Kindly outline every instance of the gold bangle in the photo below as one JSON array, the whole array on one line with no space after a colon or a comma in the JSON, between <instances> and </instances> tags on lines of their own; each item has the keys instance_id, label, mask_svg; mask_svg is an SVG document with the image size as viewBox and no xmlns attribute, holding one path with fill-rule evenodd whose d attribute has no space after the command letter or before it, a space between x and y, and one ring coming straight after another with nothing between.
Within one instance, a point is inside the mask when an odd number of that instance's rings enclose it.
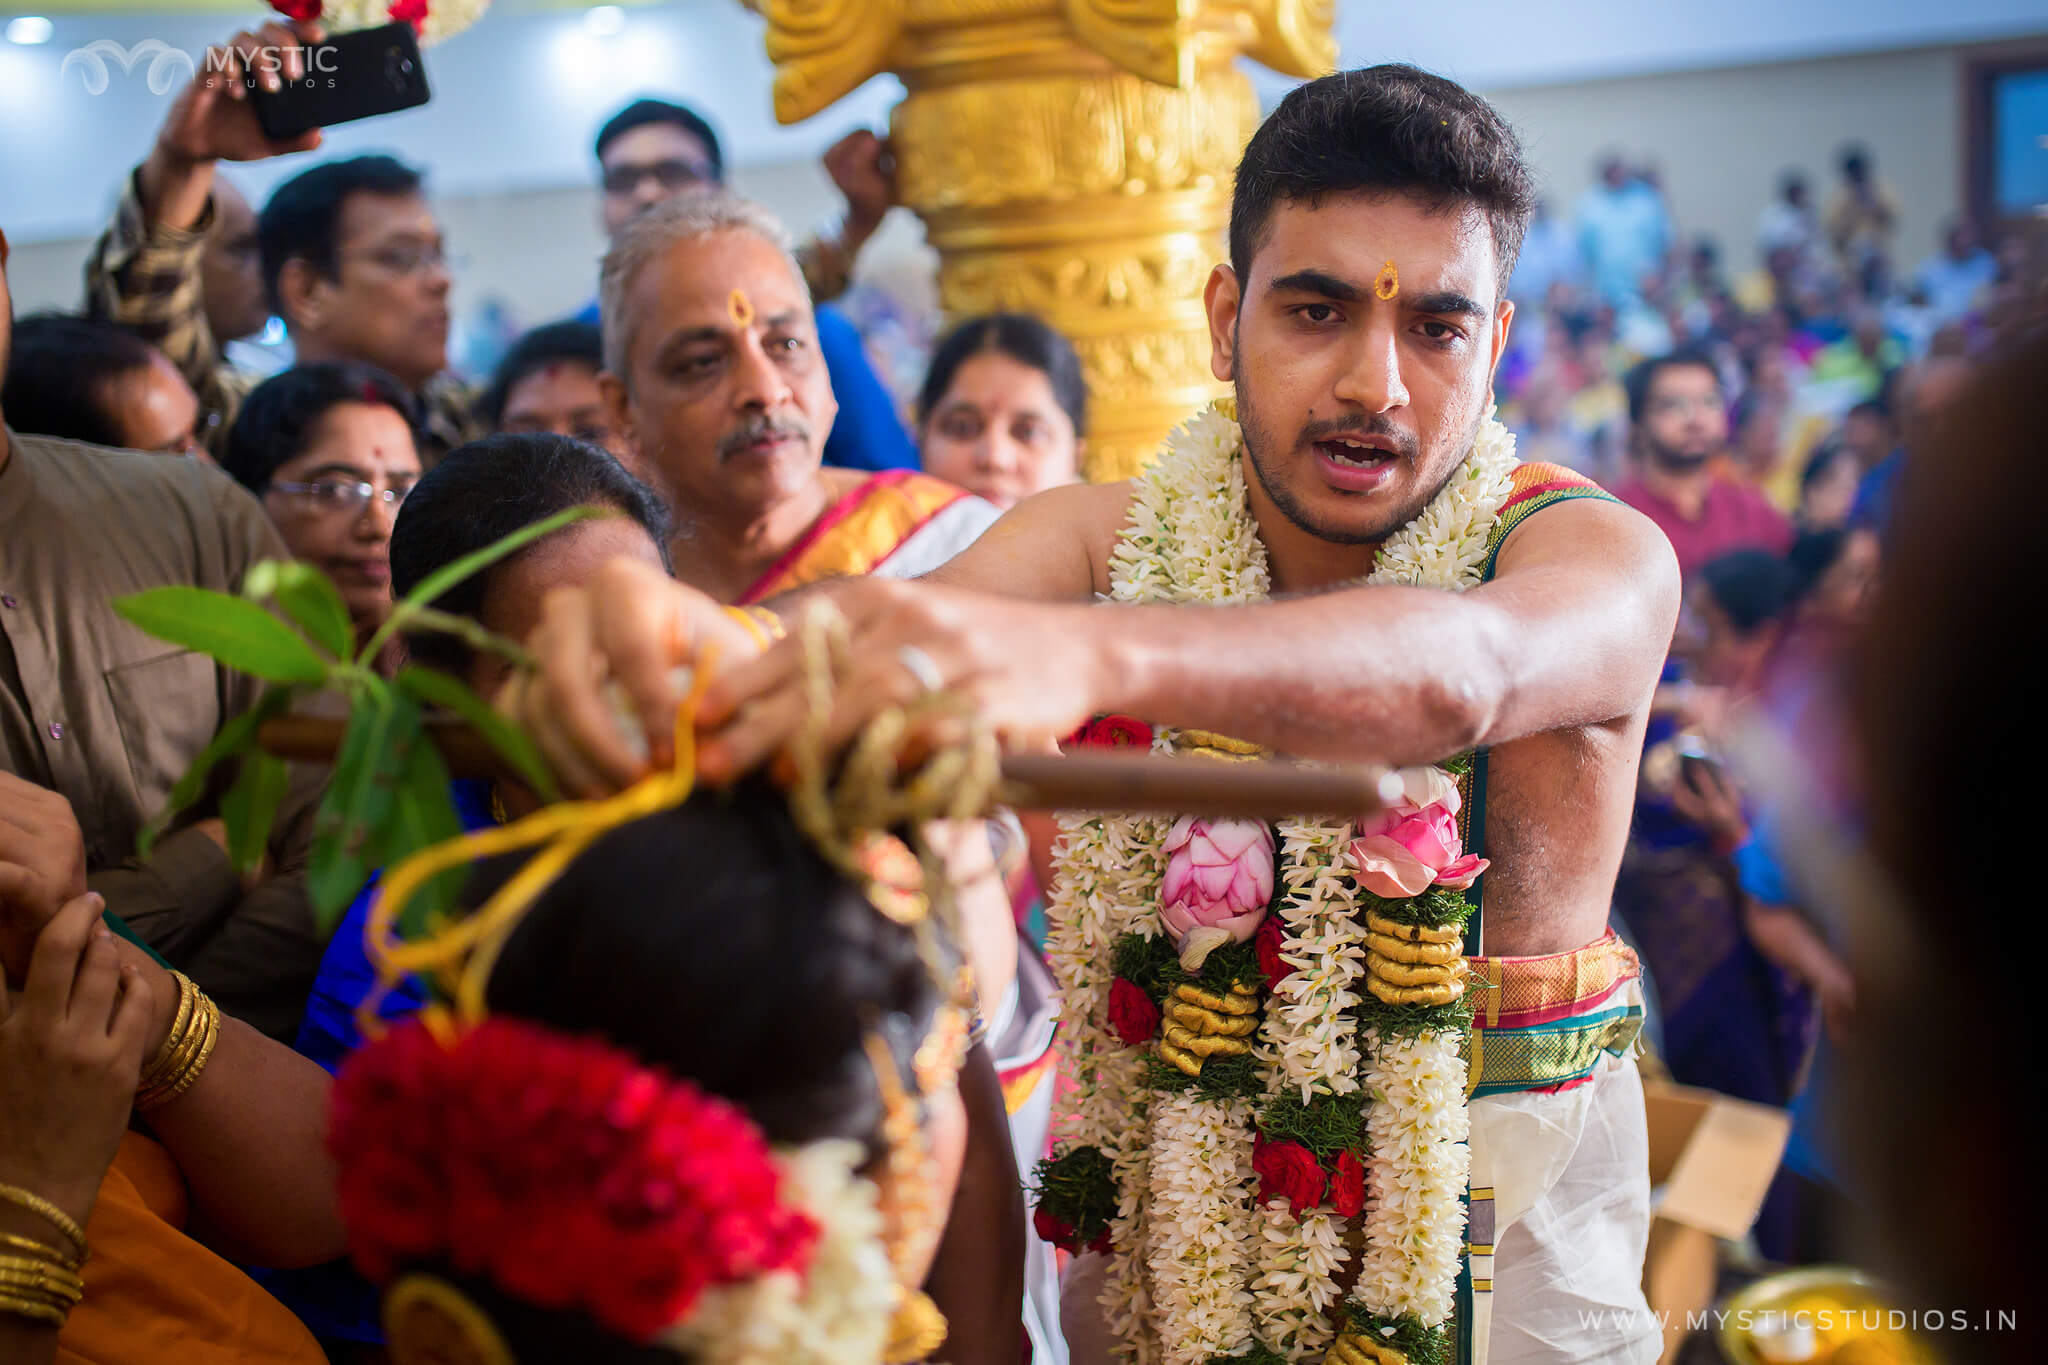
<instances>
[{"instance_id":1,"label":"gold bangle","mask_svg":"<svg viewBox=\"0 0 2048 1365\"><path fill-rule=\"evenodd\" d=\"M140 1112L156 1109L182 1096L196 1081L208 1063L219 1036L221 1016L217 1005L186 978L180 975L181 989L189 990L195 1002L189 1027L168 1051L160 1066L153 1066L148 1080L137 1093L135 1104Z\"/></svg>"},{"instance_id":2,"label":"gold bangle","mask_svg":"<svg viewBox=\"0 0 2048 1365\"><path fill-rule=\"evenodd\" d=\"M83 1295L83 1283L76 1275L44 1263L29 1261L25 1258L18 1258L22 1265L17 1269L0 1260L0 1287L12 1292L26 1292L40 1295L54 1302L67 1301L75 1304Z\"/></svg>"},{"instance_id":3,"label":"gold bangle","mask_svg":"<svg viewBox=\"0 0 2048 1365\"><path fill-rule=\"evenodd\" d=\"M5 1292L0 1292L0 1315L16 1316L46 1323L60 1328L64 1326L68 1318L68 1311L51 1304Z\"/></svg>"},{"instance_id":4,"label":"gold bangle","mask_svg":"<svg viewBox=\"0 0 2048 1365\"><path fill-rule=\"evenodd\" d=\"M53 1275L58 1283L76 1284L80 1283L77 1270L61 1259L54 1249L40 1248L40 1254L26 1256L0 1255L0 1269Z\"/></svg>"},{"instance_id":5,"label":"gold bangle","mask_svg":"<svg viewBox=\"0 0 2048 1365\"><path fill-rule=\"evenodd\" d=\"M43 1241L6 1232L0 1232L0 1244L34 1255L41 1255L55 1258L57 1262L74 1270L78 1268L78 1262L70 1259L68 1253Z\"/></svg>"},{"instance_id":6,"label":"gold bangle","mask_svg":"<svg viewBox=\"0 0 2048 1365\"><path fill-rule=\"evenodd\" d=\"M190 1033L198 995L196 985L182 973L172 970L171 975L179 989L178 1006L163 1042L143 1067L138 1085L138 1093L146 1093L161 1085L165 1076L173 1073L174 1064Z\"/></svg>"},{"instance_id":7,"label":"gold bangle","mask_svg":"<svg viewBox=\"0 0 2048 1365\"><path fill-rule=\"evenodd\" d=\"M75 1251L77 1261L82 1262L88 1254L85 1232L78 1222L52 1202L28 1190L0 1182L0 1199L14 1204L43 1218L70 1242Z\"/></svg>"}]
</instances>

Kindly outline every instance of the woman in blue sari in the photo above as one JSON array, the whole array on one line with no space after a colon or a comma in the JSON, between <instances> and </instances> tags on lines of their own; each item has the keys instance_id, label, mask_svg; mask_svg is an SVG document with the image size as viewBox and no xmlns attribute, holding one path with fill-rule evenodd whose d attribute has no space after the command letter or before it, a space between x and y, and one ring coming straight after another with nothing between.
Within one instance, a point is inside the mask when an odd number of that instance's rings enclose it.
<instances>
[{"instance_id":1,"label":"woman in blue sari","mask_svg":"<svg viewBox=\"0 0 2048 1365\"><path fill-rule=\"evenodd\" d=\"M668 519L660 500L608 453L588 443L552 434L506 434L471 443L449 454L415 485L396 520L390 548L393 592L400 597L441 567L529 525L572 507L591 505L613 509L617 516L574 523L506 558L447 592L433 604L442 612L469 618L505 639L522 640L538 622L544 595L553 587L580 583L608 559L634 555L667 568ZM333 1072L362 1041L354 1015L376 979L364 949L364 921L380 881L375 874L337 927L318 971L296 1050ZM255 1273L340 1356L380 1341L374 1290L342 1263L308 1271ZM409 662L447 672L488 698L512 669L505 657L473 649L458 637L436 631L408 637ZM456 781L452 794L464 828L470 831L518 818L539 806L535 796L510 782ZM388 1021L419 1011L428 998L419 983L407 980L382 999L377 1013Z\"/></svg>"}]
</instances>

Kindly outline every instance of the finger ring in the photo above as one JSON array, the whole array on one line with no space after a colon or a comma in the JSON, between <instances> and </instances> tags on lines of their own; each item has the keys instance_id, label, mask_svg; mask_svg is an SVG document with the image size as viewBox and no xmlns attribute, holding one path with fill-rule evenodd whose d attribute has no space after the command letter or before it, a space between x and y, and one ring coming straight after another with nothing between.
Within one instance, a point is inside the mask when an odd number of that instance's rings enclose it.
<instances>
[{"instance_id":1,"label":"finger ring","mask_svg":"<svg viewBox=\"0 0 2048 1365\"><path fill-rule=\"evenodd\" d=\"M944 687L944 679L937 664L925 650L915 645L907 644L899 647L897 654L899 662L916 680L925 692L937 692Z\"/></svg>"}]
</instances>

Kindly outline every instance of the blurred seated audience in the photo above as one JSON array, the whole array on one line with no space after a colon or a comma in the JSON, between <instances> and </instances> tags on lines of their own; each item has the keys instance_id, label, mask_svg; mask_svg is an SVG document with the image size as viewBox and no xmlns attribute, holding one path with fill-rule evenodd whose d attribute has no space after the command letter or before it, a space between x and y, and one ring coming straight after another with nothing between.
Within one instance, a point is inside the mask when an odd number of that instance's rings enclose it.
<instances>
[{"instance_id":1,"label":"blurred seated audience","mask_svg":"<svg viewBox=\"0 0 2048 1365\"><path fill-rule=\"evenodd\" d=\"M918 401L919 446L925 472L963 487L1003 510L1044 489L1078 481L1086 434L1087 387L1078 355L1063 336L1038 318L1021 314L991 314L961 322L935 348Z\"/></svg>"},{"instance_id":2,"label":"blurred seated audience","mask_svg":"<svg viewBox=\"0 0 2048 1365\"><path fill-rule=\"evenodd\" d=\"M1772 656L1789 624L1800 587L1799 576L1782 557L1767 550L1745 549L1718 556L1696 571L1687 586L1685 620L1664 690L1675 694L1676 709L1653 715L1648 729L1636 813L1615 891L1615 908L1655 985L1663 1022L1664 1060L1677 1082L1780 1107L1790 1100L1812 1044L1813 1001L1802 983L1768 956L1750 934L1736 857L1751 839L1750 812L1722 757L1727 716L1762 687ZM1754 1229L1767 1257L1789 1253L1799 1218L1790 1182L1779 1182Z\"/></svg>"},{"instance_id":3,"label":"blurred seated audience","mask_svg":"<svg viewBox=\"0 0 2048 1365\"><path fill-rule=\"evenodd\" d=\"M1917 269L1913 282L1923 292L1936 324L1958 321L1968 316L1999 276L1999 261L1982 245L1974 225L1967 220L1955 220L1945 227L1942 250L1927 258Z\"/></svg>"},{"instance_id":4,"label":"blurred seated audience","mask_svg":"<svg viewBox=\"0 0 2048 1365\"><path fill-rule=\"evenodd\" d=\"M13 345L0 394L0 404L17 430L25 433L159 454L203 454L200 405L190 386L162 354L133 335L109 324L61 314L44 313L27 316L15 322Z\"/></svg>"},{"instance_id":5,"label":"blurred seated audience","mask_svg":"<svg viewBox=\"0 0 2048 1365\"><path fill-rule=\"evenodd\" d=\"M300 365L266 380L249 394L231 430L221 461L227 472L258 497L294 557L317 567L332 579L350 613L359 646L388 618L392 600L389 545L397 510L421 475L410 397L395 379L363 364Z\"/></svg>"},{"instance_id":6,"label":"blurred seated audience","mask_svg":"<svg viewBox=\"0 0 2048 1365\"><path fill-rule=\"evenodd\" d=\"M318 954L301 875L311 836L312 782L296 782L269 838L266 873L246 881L227 858L225 829L214 811L225 784L215 787L142 859L137 835L220 728L256 704L261 682L147 635L114 613L113 598L150 588L181 584L236 592L250 564L286 555L278 535L246 492L209 464L109 450L18 433L0 416L0 898L38 884L45 914L56 913L61 889L93 890L148 943L193 977L229 1011L272 1033L294 1032ZM4 237L0 235L0 370L7 369L12 340Z\"/></svg>"},{"instance_id":7,"label":"blurred seated audience","mask_svg":"<svg viewBox=\"0 0 2048 1365\"><path fill-rule=\"evenodd\" d=\"M475 433L468 390L447 373L451 275L440 226L425 197L420 172L388 156L366 155L314 165L276 187L256 220L263 288L303 364L357 362L372 364L397 379L419 411L419 451L428 462ZM209 51L200 71L171 105L149 156L129 179L115 215L87 263L88 308L155 344L178 366L216 421L216 453L257 377L228 365L210 318L205 257L220 217L212 191L218 161L263 159L318 146L320 133L278 143L263 134L250 102L227 93L237 82L217 74L270 60L303 61L298 31L272 22Z\"/></svg>"},{"instance_id":8,"label":"blurred seated audience","mask_svg":"<svg viewBox=\"0 0 2048 1365\"><path fill-rule=\"evenodd\" d=\"M887 146L872 133L861 129L841 139L826 153L824 168L846 200L847 211L837 236L814 236L794 250L813 303L817 343L840 411L825 445L824 463L836 467L875 471L917 467L917 455L892 398L867 357L858 330L835 309L823 306L847 291L857 256L896 200ZM605 230L615 243L623 226L649 208L678 196L723 188L726 170L721 142L707 120L686 105L643 97L614 114L595 137ZM601 302L593 300L576 319L598 324Z\"/></svg>"},{"instance_id":9,"label":"blurred seated audience","mask_svg":"<svg viewBox=\"0 0 2048 1365\"><path fill-rule=\"evenodd\" d=\"M478 395L475 414L493 431L511 434L554 433L596 445L629 464L633 461L625 442L612 425L597 378L603 367L601 330L595 322L573 319L536 327L521 336L505 354L488 385Z\"/></svg>"},{"instance_id":10,"label":"blurred seated audience","mask_svg":"<svg viewBox=\"0 0 2048 1365\"><path fill-rule=\"evenodd\" d=\"M1699 351L1680 351L1643 362L1631 370L1625 382L1636 457L1634 476L1615 490L1617 496L1655 521L1674 545L1682 573L1689 577L1710 560L1727 551L1751 546L1782 554L1792 538L1791 523L1754 488L1715 469L1716 459L1727 454L1728 413L1719 373L1709 357Z\"/></svg>"},{"instance_id":11,"label":"blurred seated audience","mask_svg":"<svg viewBox=\"0 0 2048 1365\"><path fill-rule=\"evenodd\" d=\"M1855 525L1872 528L1885 535L1892 517L1895 490L1913 447L1924 443L1933 424L1966 385L1972 372L1968 360L1938 351L1918 363L1899 372L1894 379L1889 407L1897 415L1900 444L1864 474L1850 518Z\"/></svg>"},{"instance_id":12,"label":"blurred seated audience","mask_svg":"<svg viewBox=\"0 0 2048 1365\"><path fill-rule=\"evenodd\" d=\"M1836 529L1848 525L1863 475L1857 457L1845 443L1828 442L1821 445L1807 460L1801 472L1799 500L1795 520L1801 531Z\"/></svg>"}]
</instances>

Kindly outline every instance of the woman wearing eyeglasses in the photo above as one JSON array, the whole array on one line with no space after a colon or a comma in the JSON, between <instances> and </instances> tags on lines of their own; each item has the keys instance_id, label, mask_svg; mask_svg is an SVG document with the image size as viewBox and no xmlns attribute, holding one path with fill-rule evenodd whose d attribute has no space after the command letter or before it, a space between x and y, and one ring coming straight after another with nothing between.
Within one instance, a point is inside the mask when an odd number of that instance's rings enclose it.
<instances>
[{"instance_id":1,"label":"woman wearing eyeglasses","mask_svg":"<svg viewBox=\"0 0 2048 1365\"><path fill-rule=\"evenodd\" d=\"M411 400L395 378L358 362L305 365L276 375L253 390L243 404L228 437L222 465L257 496L295 557L324 571L339 588L361 642L382 624L391 609L390 539L399 506L421 475Z\"/></svg>"}]
</instances>

